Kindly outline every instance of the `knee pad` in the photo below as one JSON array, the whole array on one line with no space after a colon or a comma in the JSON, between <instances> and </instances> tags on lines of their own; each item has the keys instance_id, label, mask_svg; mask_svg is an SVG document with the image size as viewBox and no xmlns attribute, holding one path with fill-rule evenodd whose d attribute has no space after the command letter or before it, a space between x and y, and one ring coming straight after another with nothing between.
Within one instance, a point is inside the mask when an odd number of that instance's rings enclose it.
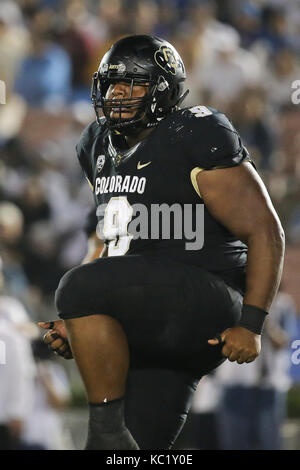
<instances>
[{"instance_id":1,"label":"knee pad","mask_svg":"<svg viewBox=\"0 0 300 470\"><path fill-rule=\"evenodd\" d=\"M84 295L84 293L80 287L80 273L78 272L80 268L74 268L69 271L62 277L60 281L57 289L55 293L55 304L58 314L64 318L64 314L65 315L75 314L80 312L84 306L82 302Z\"/></svg>"},{"instance_id":2,"label":"knee pad","mask_svg":"<svg viewBox=\"0 0 300 470\"><path fill-rule=\"evenodd\" d=\"M110 314L108 307L111 291L100 264L89 263L72 269L65 274L61 279L55 294L55 303L57 311L60 317L64 319L99 314Z\"/></svg>"}]
</instances>

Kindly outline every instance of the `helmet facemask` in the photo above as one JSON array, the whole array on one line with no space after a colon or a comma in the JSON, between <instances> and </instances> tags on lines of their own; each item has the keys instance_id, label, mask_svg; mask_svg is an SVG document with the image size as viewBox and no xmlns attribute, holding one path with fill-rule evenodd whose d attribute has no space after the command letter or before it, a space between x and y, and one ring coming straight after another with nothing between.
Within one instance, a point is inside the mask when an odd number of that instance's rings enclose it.
<instances>
[{"instance_id":1,"label":"helmet facemask","mask_svg":"<svg viewBox=\"0 0 300 470\"><path fill-rule=\"evenodd\" d=\"M143 129L156 126L161 119L174 110L185 97L188 92L182 94L173 107L167 110L164 102L168 101L166 98L170 93L169 83L161 74L156 80L152 80L150 76L136 76L132 77L114 73L103 74L99 71L94 73L92 85L91 97L97 118L98 123L101 120L97 109L102 109L108 127L122 132L126 129L127 133L133 131L137 132ZM130 93L129 97L123 98L105 98L110 85L119 82L127 82L130 86ZM133 87L137 85L149 87L147 93L142 97L132 97ZM135 116L128 118L122 116L122 114L130 113L132 110L136 110ZM111 111L117 113L118 117L111 117Z\"/></svg>"},{"instance_id":2,"label":"helmet facemask","mask_svg":"<svg viewBox=\"0 0 300 470\"><path fill-rule=\"evenodd\" d=\"M98 109L101 109L106 119L107 124L110 129L115 129L121 131L125 128L128 128L139 124L143 127L147 127L142 124L146 117L146 110L153 99L153 92L154 86L150 77L121 77L119 73L118 76L103 76L99 72L95 72L93 79L91 97L96 114L98 123L100 118L99 116ZM127 98L107 97L107 93L111 84L112 85L119 82L124 82L130 84L130 92ZM133 86L146 86L148 89L147 93L141 97L133 97ZM132 113L132 111L136 111L134 115L130 118L122 117L122 115ZM113 110L117 117L111 117L111 113Z\"/></svg>"}]
</instances>

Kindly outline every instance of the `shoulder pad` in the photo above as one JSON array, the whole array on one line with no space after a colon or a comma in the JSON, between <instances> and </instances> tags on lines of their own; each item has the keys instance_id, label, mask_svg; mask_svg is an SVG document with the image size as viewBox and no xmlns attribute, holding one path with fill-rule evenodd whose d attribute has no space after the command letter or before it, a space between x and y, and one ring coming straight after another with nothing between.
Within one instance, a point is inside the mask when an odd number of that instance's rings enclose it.
<instances>
[{"instance_id":1,"label":"shoulder pad","mask_svg":"<svg viewBox=\"0 0 300 470\"><path fill-rule=\"evenodd\" d=\"M184 147L189 150L189 157L194 165L204 169L211 169L235 166L246 160L250 160L247 150L243 147L240 136L228 118L222 113L212 108L199 105L181 110L181 120L185 130L184 135Z\"/></svg>"}]
</instances>

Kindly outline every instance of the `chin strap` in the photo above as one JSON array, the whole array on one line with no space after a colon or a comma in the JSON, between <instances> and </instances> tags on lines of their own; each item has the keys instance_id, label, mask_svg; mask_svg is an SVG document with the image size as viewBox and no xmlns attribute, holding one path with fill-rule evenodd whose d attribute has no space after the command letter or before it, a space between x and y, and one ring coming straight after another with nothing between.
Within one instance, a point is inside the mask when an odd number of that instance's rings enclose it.
<instances>
[{"instance_id":1,"label":"chin strap","mask_svg":"<svg viewBox=\"0 0 300 470\"><path fill-rule=\"evenodd\" d=\"M190 91L188 88L179 98L175 105L175 107L178 107L184 100L188 95Z\"/></svg>"}]
</instances>

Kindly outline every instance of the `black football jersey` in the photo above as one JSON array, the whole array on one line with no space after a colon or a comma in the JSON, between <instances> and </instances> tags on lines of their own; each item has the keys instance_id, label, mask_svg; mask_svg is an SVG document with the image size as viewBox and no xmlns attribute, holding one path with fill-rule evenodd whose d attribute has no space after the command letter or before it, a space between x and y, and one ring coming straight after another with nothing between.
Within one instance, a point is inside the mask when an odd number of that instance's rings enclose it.
<instances>
[{"instance_id":1,"label":"black football jersey","mask_svg":"<svg viewBox=\"0 0 300 470\"><path fill-rule=\"evenodd\" d=\"M191 108L178 110L162 120L145 139L130 149L123 137L114 131L109 131L105 124L105 118L101 118L101 123L93 122L84 130L76 149L81 166L92 187L97 208L98 224L97 231L108 246L108 256L143 254L165 256L202 267L222 277L243 290L243 281L240 276L246 265L247 247L209 213L199 193L196 180L198 171L237 166L245 161L251 161L248 153L242 143L239 135L225 115L211 108L203 106L196 106Z\"/></svg>"}]
</instances>

